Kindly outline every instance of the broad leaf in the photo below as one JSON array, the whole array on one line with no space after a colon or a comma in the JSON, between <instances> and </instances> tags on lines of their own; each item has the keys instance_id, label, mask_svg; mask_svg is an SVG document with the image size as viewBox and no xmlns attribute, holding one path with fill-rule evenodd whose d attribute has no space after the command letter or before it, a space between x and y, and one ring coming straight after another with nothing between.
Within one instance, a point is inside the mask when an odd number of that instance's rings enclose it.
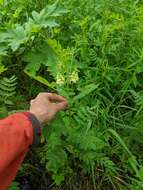
<instances>
[{"instance_id":1,"label":"broad leaf","mask_svg":"<svg viewBox=\"0 0 143 190\"><path fill-rule=\"evenodd\" d=\"M50 46L46 44L45 43L42 47L38 47L40 48L29 53L25 55L24 60L24 61L28 62L28 64L25 69L25 70L34 75L36 75L36 73L40 68L42 64L46 66L47 66L47 68L51 73L54 76L57 72L57 65L58 61L56 55Z\"/></svg>"},{"instance_id":2,"label":"broad leaf","mask_svg":"<svg viewBox=\"0 0 143 190\"><path fill-rule=\"evenodd\" d=\"M12 29L9 29L5 32L1 32L0 35L0 42L4 43L2 42L4 42L8 43L8 47L9 45L12 49L14 51L18 49L20 45L24 43L28 40L27 35L24 28L22 27L24 26L16 25L16 28Z\"/></svg>"}]
</instances>

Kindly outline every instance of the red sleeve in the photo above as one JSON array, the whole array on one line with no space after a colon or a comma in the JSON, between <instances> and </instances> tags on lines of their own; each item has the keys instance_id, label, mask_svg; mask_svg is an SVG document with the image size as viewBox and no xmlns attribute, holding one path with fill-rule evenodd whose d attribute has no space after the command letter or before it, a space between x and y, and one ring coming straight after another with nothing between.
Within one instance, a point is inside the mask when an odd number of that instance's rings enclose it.
<instances>
[{"instance_id":1,"label":"red sleeve","mask_svg":"<svg viewBox=\"0 0 143 190\"><path fill-rule=\"evenodd\" d=\"M34 138L34 128L32 124L33 124L31 118L35 116L27 112L21 112L23 113L18 113L11 115L4 119L0 120L0 190L6 190L9 185L10 185L11 181L15 178L16 174L21 162L22 162L29 148L29 146L33 144Z\"/></svg>"}]
</instances>

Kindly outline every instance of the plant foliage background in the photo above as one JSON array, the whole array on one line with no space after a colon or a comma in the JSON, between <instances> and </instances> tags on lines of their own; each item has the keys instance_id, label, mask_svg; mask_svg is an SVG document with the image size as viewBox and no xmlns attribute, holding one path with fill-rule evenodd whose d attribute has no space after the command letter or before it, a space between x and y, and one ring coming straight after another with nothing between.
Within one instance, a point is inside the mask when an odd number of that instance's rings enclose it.
<instances>
[{"instance_id":1,"label":"plant foliage background","mask_svg":"<svg viewBox=\"0 0 143 190\"><path fill-rule=\"evenodd\" d=\"M13 189L36 189L40 190L49 189L83 189L106 190L110 189L127 190L139 190L143 189L143 77L143 2L139 0L61 0L57 1L53 0L0 0L0 71L1 75L0 90L0 99L1 103L0 114L2 117L19 110L27 110L30 99L34 98L39 92L44 91L56 92L66 97L69 102L69 108L64 112L59 113L53 122L44 127L41 146L35 150L31 150L29 155L19 171L16 181L10 188Z\"/></svg>"}]
</instances>

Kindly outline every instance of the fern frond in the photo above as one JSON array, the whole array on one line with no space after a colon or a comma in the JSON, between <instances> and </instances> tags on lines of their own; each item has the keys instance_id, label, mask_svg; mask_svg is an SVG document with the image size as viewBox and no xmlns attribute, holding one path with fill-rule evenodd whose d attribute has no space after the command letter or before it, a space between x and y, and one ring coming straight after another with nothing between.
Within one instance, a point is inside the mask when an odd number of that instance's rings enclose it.
<instances>
[{"instance_id":1,"label":"fern frond","mask_svg":"<svg viewBox=\"0 0 143 190\"><path fill-rule=\"evenodd\" d=\"M4 78L0 80L0 102L4 103L5 104L12 104L11 100L10 99L11 97L15 95L16 92L15 91L17 82L16 81L17 78L14 76L10 77L12 78L8 78L4 77Z\"/></svg>"}]
</instances>

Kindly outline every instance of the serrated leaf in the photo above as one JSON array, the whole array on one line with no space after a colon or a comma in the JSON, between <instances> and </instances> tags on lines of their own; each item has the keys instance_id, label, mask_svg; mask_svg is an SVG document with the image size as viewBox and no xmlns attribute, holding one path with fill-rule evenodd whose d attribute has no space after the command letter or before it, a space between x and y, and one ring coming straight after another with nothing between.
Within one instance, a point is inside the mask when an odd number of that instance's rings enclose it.
<instances>
[{"instance_id":1,"label":"serrated leaf","mask_svg":"<svg viewBox=\"0 0 143 190\"><path fill-rule=\"evenodd\" d=\"M51 19L44 19L46 20L42 20L38 22L35 22L40 25L40 26L45 28L50 27L50 28L59 26L59 25L55 20Z\"/></svg>"},{"instance_id":2,"label":"serrated leaf","mask_svg":"<svg viewBox=\"0 0 143 190\"><path fill-rule=\"evenodd\" d=\"M7 31L3 32L0 33L0 42L6 42L8 43L8 47L9 45L12 49L14 51L18 49L20 45L24 43L28 40L27 35L24 28L22 27L24 26L16 25L16 28L12 29L8 29Z\"/></svg>"},{"instance_id":3,"label":"serrated leaf","mask_svg":"<svg viewBox=\"0 0 143 190\"><path fill-rule=\"evenodd\" d=\"M59 0L57 0L54 4L50 5L47 5L46 9L45 9L48 14L49 15L50 15L54 12L55 12L56 9L58 5Z\"/></svg>"},{"instance_id":4,"label":"serrated leaf","mask_svg":"<svg viewBox=\"0 0 143 190\"><path fill-rule=\"evenodd\" d=\"M29 62L25 69L27 71L33 75L36 75L36 73L40 68L42 64L48 67L48 69L51 73L53 76L55 72L56 74L57 72L56 73L57 59L56 55L50 46L46 44L42 45L44 46L38 47L40 48L36 50L27 54L26 56L25 54L24 61Z\"/></svg>"},{"instance_id":5,"label":"serrated leaf","mask_svg":"<svg viewBox=\"0 0 143 190\"><path fill-rule=\"evenodd\" d=\"M50 27L55 27L60 25L55 21L54 17L59 16L64 13L65 13L65 9L64 9L58 5L58 1L57 0L54 4L50 5L49 5L45 8L39 13L35 11L32 12L32 17L35 24L40 26L41 28L45 27L43 28Z\"/></svg>"},{"instance_id":6,"label":"serrated leaf","mask_svg":"<svg viewBox=\"0 0 143 190\"><path fill-rule=\"evenodd\" d=\"M60 0L57 0L54 4L50 5L48 5L45 9L48 14L48 16L57 17L55 16L60 16L62 14L67 13L67 10L60 6L59 1Z\"/></svg>"},{"instance_id":7,"label":"serrated leaf","mask_svg":"<svg viewBox=\"0 0 143 190\"><path fill-rule=\"evenodd\" d=\"M56 10L49 16L56 17L61 16L63 14L67 13L68 11L62 7L61 6L57 6Z\"/></svg>"},{"instance_id":8,"label":"serrated leaf","mask_svg":"<svg viewBox=\"0 0 143 190\"><path fill-rule=\"evenodd\" d=\"M35 51L34 52L30 52L24 57L24 61L28 62L30 63L26 66L25 70L32 74L32 75L36 75L36 72L40 69L41 65L44 60L43 55L41 52Z\"/></svg>"}]
</instances>

